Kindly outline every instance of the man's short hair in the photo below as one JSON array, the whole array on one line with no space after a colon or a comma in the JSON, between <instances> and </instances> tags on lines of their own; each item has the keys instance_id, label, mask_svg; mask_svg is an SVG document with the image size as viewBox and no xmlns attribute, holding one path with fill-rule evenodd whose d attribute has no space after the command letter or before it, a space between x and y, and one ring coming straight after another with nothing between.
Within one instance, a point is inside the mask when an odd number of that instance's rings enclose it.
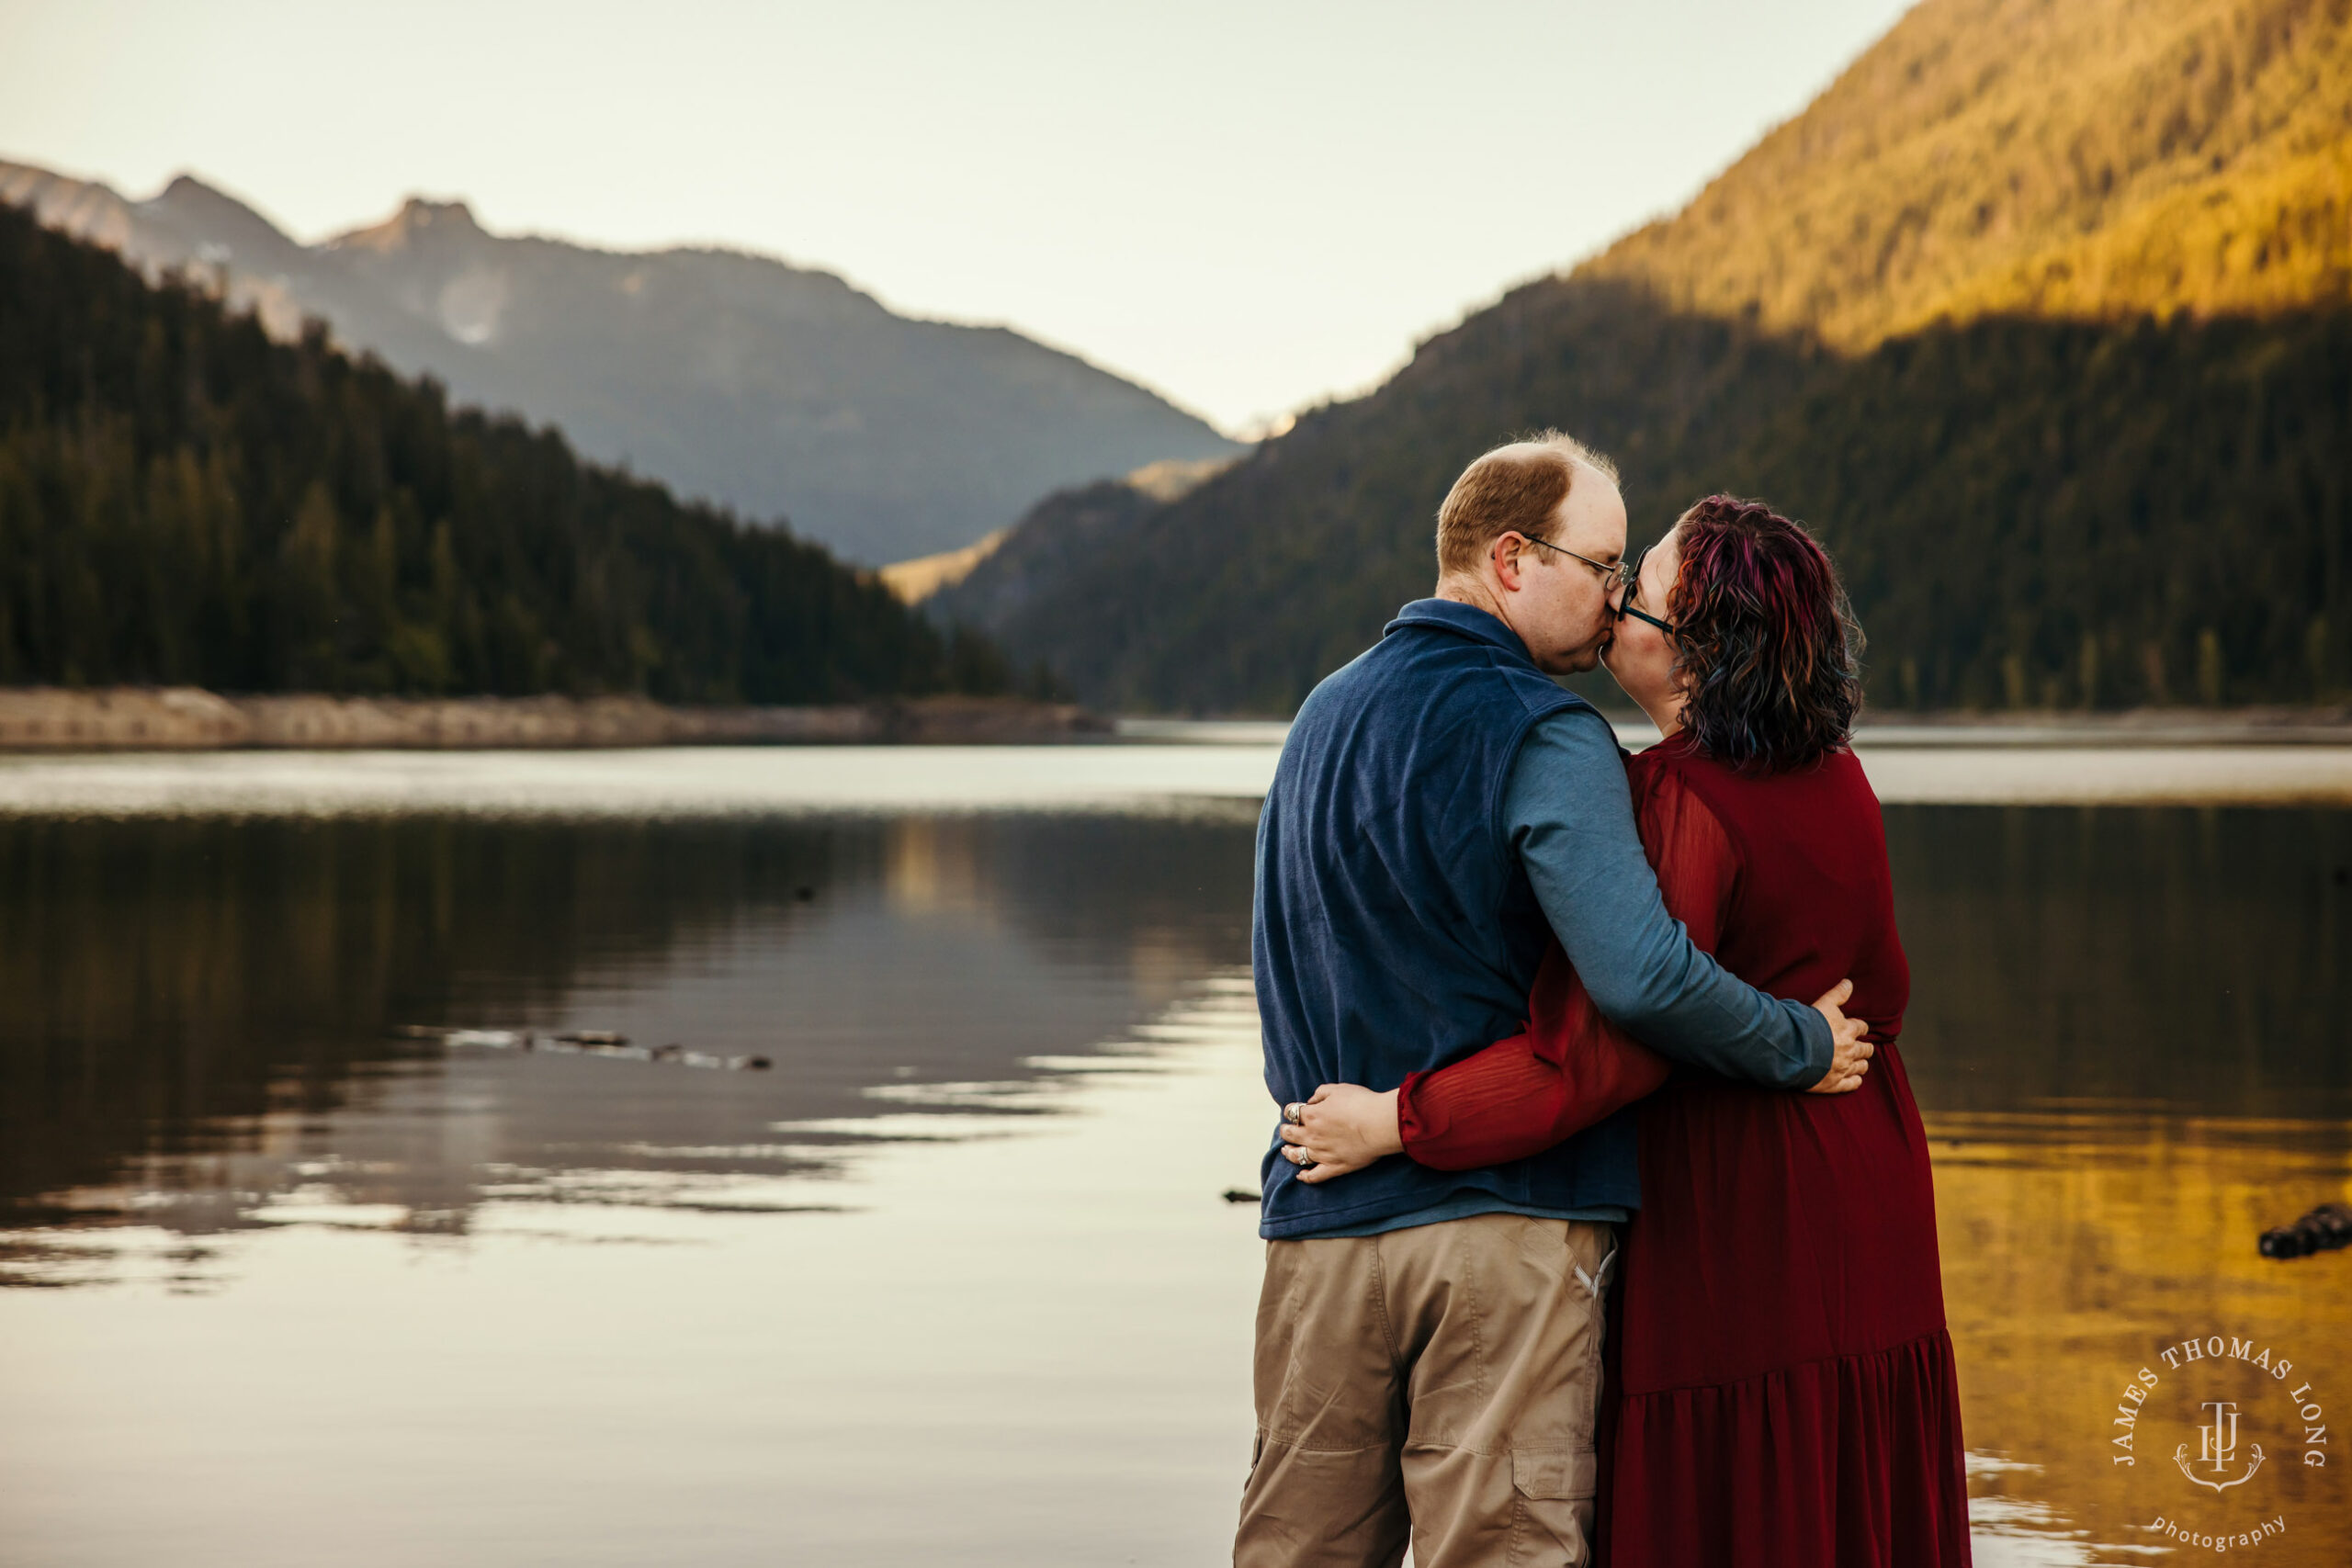
<instances>
[{"instance_id":1,"label":"man's short hair","mask_svg":"<svg viewBox=\"0 0 2352 1568\"><path fill-rule=\"evenodd\" d=\"M1615 484L1618 477L1613 462L1565 434L1547 430L1489 451L1472 462L1453 485L1439 511L1436 544L1440 574L1475 573L1496 537L1511 531L1549 543L1558 509L1571 492L1577 462L1586 464Z\"/></svg>"}]
</instances>

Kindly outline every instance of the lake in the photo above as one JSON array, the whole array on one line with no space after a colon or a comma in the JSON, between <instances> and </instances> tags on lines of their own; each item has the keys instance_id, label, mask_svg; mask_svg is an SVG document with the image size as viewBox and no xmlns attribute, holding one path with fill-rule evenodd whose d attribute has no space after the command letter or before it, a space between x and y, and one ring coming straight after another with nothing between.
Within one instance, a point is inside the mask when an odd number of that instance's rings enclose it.
<instances>
[{"instance_id":1,"label":"lake","mask_svg":"<svg viewBox=\"0 0 2352 1568\"><path fill-rule=\"evenodd\" d=\"M1247 1202L1270 1126L1248 972L1251 835L1272 738L1250 730L1082 748L0 759L0 1563L54 1564L1195 1563L1225 1558L1250 1444L1249 1342L1261 1250ZM2256 1255L2256 1235L2352 1188L2352 762L2341 749L1887 746L1863 751L1883 795L1916 996L1901 1044L1931 1134L1982 1563L2144 1562L2180 1545L2150 1523L2285 1531L2247 1549L2282 1565L2352 1561L2342 1444L2306 1441L2352 1414L2352 1250L2281 1262ZM2201 1399L2233 1400L2266 1462L2227 1491L2193 1482ZM2143 1367L2155 1374L2132 1467L2114 1463L2118 1399ZM2212 1335L2296 1363L2288 1380L2177 1347Z\"/></svg>"}]
</instances>

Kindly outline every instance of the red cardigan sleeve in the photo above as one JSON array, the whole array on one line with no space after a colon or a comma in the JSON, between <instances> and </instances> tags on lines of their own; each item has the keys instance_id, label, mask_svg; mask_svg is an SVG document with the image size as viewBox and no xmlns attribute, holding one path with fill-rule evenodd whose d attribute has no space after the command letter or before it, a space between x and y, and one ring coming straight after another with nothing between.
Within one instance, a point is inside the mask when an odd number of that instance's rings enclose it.
<instances>
[{"instance_id":1,"label":"red cardigan sleeve","mask_svg":"<svg viewBox=\"0 0 2352 1568\"><path fill-rule=\"evenodd\" d=\"M1663 1085L1670 1066L1601 1016L1556 940L1548 944L1531 994L1526 1030L1436 1071L1412 1074L1402 1084L1397 1102L1405 1154L1437 1169L1467 1169L1521 1158L1555 1145ZM1699 949L1713 953L1738 870L1736 852L1721 823L1669 769L1651 773L1634 764L1635 820L1669 913L1682 922Z\"/></svg>"}]
</instances>

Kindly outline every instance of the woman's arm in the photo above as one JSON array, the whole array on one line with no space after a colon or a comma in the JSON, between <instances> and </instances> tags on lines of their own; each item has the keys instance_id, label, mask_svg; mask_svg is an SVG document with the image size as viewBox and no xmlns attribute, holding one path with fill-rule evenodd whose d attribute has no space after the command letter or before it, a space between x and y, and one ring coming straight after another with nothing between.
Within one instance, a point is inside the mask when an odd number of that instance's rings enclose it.
<instances>
[{"instance_id":1,"label":"woman's arm","mask_svg":"<svg viewBox=\"0 0 2352 1568\"><path fill-rule=\"evenodd\" d=\"M1563 951L1555 945L1548 951L1532 998L1528 1029L1436 1072L1414 1073L1401 1085L1397 1097L1398 1138L1403 1151L1420 1163L1442 1169L1464 1169L1506 1163L1555 1145L1663 1085L1671 1065L1636 1042L1599 1013Z\"/></svg>"},{"instance_id":2,"label":"woman's arm","mask_svg":"<svg viewBox=\"0 0 2352 1568\"><path fill-rule=\"evenodd\" d=\"M1408 1077L1397 1097L1400 1140L1410 1157L1439 1168L1470 1168L1521 1158L1555 1145L1654 1090L1665 1081L1670 1066L1602 1016L1563 951L1555 943L1547 951L1531 996L1528 1029L1444 1068ZM1636 822L1669 913L1685 926L1695 947L1712 954L1737 875L1737 853L1719 821L1674 773L1665 773L1645 781L1636 796Z\"/></svg>"},{"instance_id":3,"label":"woman's arm","mask_svg":"<svg viewBox=\"0 0 2352 1568\"><path fill-rule=\"evenodd\" d=\"M1434 1072L1413 1073L1399 1089L1382 1094L1356 1086L1328 1085L1302 1108L1301 1122L1283 1128L1283 1138L1313 1163L1301 1180L1330 1180L1398 1151L1436 1168L1464 1169L1508 1162L1555 1145L1661 1085L1670 1066L1601 1016L1562 947L1550 943L1531 992L1527 1029ZM1637 769L1634 804L1636 825L1669 913L1687 928L1693 945L1712 953L1737 874L1736 853L1718 819L1670 773L1642 779Z\"/></svg>"}]
</instances>

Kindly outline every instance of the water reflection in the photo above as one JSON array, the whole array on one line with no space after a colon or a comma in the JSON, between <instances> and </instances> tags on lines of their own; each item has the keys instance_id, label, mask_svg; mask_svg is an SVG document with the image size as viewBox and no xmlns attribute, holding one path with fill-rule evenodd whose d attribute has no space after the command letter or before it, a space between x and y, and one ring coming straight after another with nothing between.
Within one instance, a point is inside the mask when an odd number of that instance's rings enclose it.
<instances>
[{"instance_id":1,"label":"water reflection","mask_svg":"<svg viewBox=\"0 0 2352 1568\"><path fill-rule=\"evenodd\" d=\"M477 1165L644 1167L643 1146L712 1150L662 1167L718 1174L776 1157L772 1126L875 1114L877 1091L941 1100L940 1084L1025 1082L1025 1058L1085 1051L1170 999L1190 979L1246 961L1250 825L1244 820L998 816L639 823L458 819L0 821L0 1196L23 1220L55 1217L61 1193L116 1186L133 1159L141 1186L187 1190L191 1228L217 1225L220 1184L259 1179L234 1158L360 1160L354 1201L411 1203L418 1227L462 1227ZM2335 811L1894 807L1887 813L1906 943L1920 961L1905 1049L1924 1104L1946 1111L2152 1109L2257 1117L2352 1117L2352 815ZM646 1043L770 1057L773 1073L717 1075L640 1063L543 1059L393 1038L394 1024L616 1030ZM348 1123L326 1151L324 1120L358 1099L402 1128L439 1122L431 1148L358 1147ZM478 1162L457 1129L485 1119L497 1129ZM393 1112L426 1095L482 1111Z\"/></svg>"},{"instance_id":2,"label":"water reflection","mask_svg":"<svg viewBox=\"0 0 2352 1568\"><path fill-rule=\"evenodd\" d=\"M2246 1533L2256 1519L2283 1516L2290 1533L2258 1547L2262 1561L2318 1564L2352 1561L2352 1517L2343 1471L2301 1464L2302 1429L2274 1394L2246 1390L2247 1440L2267 1444L2273 1461L2257 1481L2225 1495L2192 1487L2172 1462L2177 1444L2198 1445L2196 1398L2175 1398L2189 1373L2165 1368L2158 1349L2193 1335L2257 1336L2336 1387L2352 1383L2352 1255L2280 1263L2256 1254L2258 1232L2352 1189L2352 814L2338 810L1894 807L1886 813L1903 933L1916 981L1902 1047L1931 1132L1949 1311L1959 1357L1982 1562L2129 1562L2179 1547L2145 1528L2162 1517L2213 1533ZM2132 1466L2115 1463L2120 1390L2149 1365L2171 1379L2165 1403L2151 1402Z\"/></svg>"},{"instance_id":3,"label":"water reflection","mask_svg":"<svg viewBox=\"0 0 2352 1568\"><path fill-rule=\"evenodd\" d=\"M956 1142L891 1137L842 1145L833 1175L736 1176L736 1197L786 1206L814 1199L854 1212L747 1214L728 1204L575 1202L560 1189L482 1198L464 1235L371 1234L365 1211L215 1237L214 1289L174 1296L168 1234L121 1226L120 1286L0 1293L0 1562L136 1565L185 1561L255 1568L405 1568L421 1562L631 1567L651 1562L1034 1565L1040 1562L1198 1563L1229 1545L1235 1483L1248 1455L1248 1348L1258 1252L1252 1213L1215 1194L1254 1163L1263 1135L1249 982L1231 972L1205 976L1106 1053L1030 1079L1029 1104L956 1111ZM1155 1142L1151 1158L1136 1158L1136 1127Z\"/></svg>"},{"instance_id":4,"label":"water reflection","mask_svg":"<svg viewBox=\"0 0 2352 1568\"><path fill-rule=\"evenodd\" d=\"M2319 1469L2302 1463L2306 1432L2285 1392L2310 1379L2323 1409L2346 1407L2352 1372L2352 1258L2342 1254L2286 1264L2259 1257L2256 1233L2316 1197L2352 1194L2352 1160L2342 1123L2075 1115L1930 1115L1947 1303L1960 1365L1966 1431L1980 1458L1972 1479L1980 1532L1990 1523L2045 1549L2023 1561L2131 1563L2175 1544L2146 1529L2159 1517L2194 1525L2206 1534L2247 1532L2256 1519L2284 1516L2288 1534L2260 1546L2257 1561L2318 1565L2352 1562L2352 1500L2336 1438ZM2200 1400L2238 1401L2245 1443L2267 1448L2269 1462L2245 1486L2218 1494L2188 1484L2174 1462L2177 1447L2199 1452ZM2216 1334L2249 1340L2301 1369L2285 1382L2247 1375L2234 1363L2168 1366L2161 1348ZM2159 1375L2158 1397L2126 1407L2120 1393L2143 1367ZM2117 1415L2127 1408L2138 1416L2131 1466L2119 1465Z\"/></svg>"},{"instance_id":5,"label":"water reflection","mask_svg":"<svg viewBox=\"0 0 2352 1568\"><path fill-rule=\"evenodd\" d=\"M17 1222L136 1219L197 1233L232 1225L288 1183L332 1184L343 1203L404 1207L404 1229L460 1231L485 1184L508 1196L532 1182L607 1201L703 1201L675 1183L577 1179L582 1168L706 1179L807 1163L848 1134L826 1126L912 1100L952 1114L967 1084L1016 1085L1039 1076L1028 1059L1085 1051L1116 1036L1203 975L1247 961L1248 829L1213 820L988 818L647 824L487 823L459 819L0 821L0 981L12 1003L0 1027L0 1194ZM393 1034L400 1024L605 1031L715 1055L763 1055L774 1069L754 1074L420 1042Z\"/></svg>"},{"instance_id":6,"label":"water reflection","mask_svg":"<svg viewBox=\"0 0 2352 1568\"><path fill-rule=\"evenodd\" d=\"M2352 1118L2352 811L2304 809L1947 807L1889 807L1886 817L1903 940L1914 961L1914 996L1901 1043L1922 1104L1953 1110L2160 1109L2210 1115Z\"/></svg>"},{"instance_id":7,"label":"water reflection","mask_svg":"<svg viewBox=\"0 0 2352 1568\"><path fill-rule=\"evenodd\" d=\"M317 1538L381 1538L349 1561L773 1561L778 1551L879 1562L1193 1561L1219 1551L1246 1446L1251 1224L1216 1192L1250 1177L1264 1126L1246 981L1251 820L1215 811L1183 815L937 815L663 820L442 818L0 819L0 1282L82 1288L0 1292L0 1379L26 1416L0 1439L0 1558L71 1544L87 1562L149 1562L186 1536L225 1561L277 1562L251 1520L291 1477ZM2108 1450L2116 1384L2193 1332L2255 1334L2293 1348L2339 1411L2352 1405L2352 1253L2278 1264L2255 1254L2258 1230L2352 1190L2352 812L1895 806L1886 815L1916 989L1904 1047L1931 1134L1984 1563L2146 1562L2149 1518L2205 1517L2169 1465L2115 1467ZM2278 1462L2241 1495L2291 1520L2267 1562L2352 1561L2343 1472ZM737 1072L400 1037L396 1024L616 1032L775 1065ZM118 1509L96 1483L120 1463L181 1478L151 1507ZM365 1477L425 1476L424 1506L388 1507Z\"/></svg>"}]
</instances>

